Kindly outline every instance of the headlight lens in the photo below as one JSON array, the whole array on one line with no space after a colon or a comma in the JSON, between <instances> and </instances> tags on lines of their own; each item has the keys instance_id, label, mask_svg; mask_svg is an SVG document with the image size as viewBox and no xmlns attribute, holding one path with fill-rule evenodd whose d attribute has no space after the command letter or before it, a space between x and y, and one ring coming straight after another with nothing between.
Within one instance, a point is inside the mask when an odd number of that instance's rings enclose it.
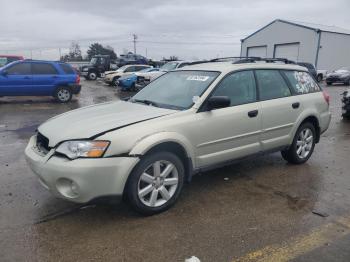
<instances>
[{"instance_id":1,"label":"headlight lens","mask_svg":"<svg viewBox=\"0 0 350 262\"><path fill-rule=\"evenodd\" d=\"M67 157L71 159L75 159L80 157L85 158L95 158L102 157L104 153L108 147L110 143L109 141L97 141L93 140L95 141L67 141L60 144L56 150L56 152L66 155Z\"/></svg>"}]
</instances>

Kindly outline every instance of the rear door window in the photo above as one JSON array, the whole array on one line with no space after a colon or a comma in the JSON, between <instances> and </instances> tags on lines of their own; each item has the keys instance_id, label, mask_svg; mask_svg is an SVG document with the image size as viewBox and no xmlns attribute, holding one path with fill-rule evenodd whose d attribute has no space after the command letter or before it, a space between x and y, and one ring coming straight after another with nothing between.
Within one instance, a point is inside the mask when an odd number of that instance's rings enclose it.
<instances>
[{"instance_id":1,"label":"rear door window","mask_svg":"<svg viewBox=\"0 0 350 262\"><path fill-rule=\"evenodd\" d=\"M126 68L124 72L126 73L129 72L135 72L135 66L131 66L127 68L127 70Z\"/></svg>"},{"instance_id":2,"label":"rear door window","mask_svg":"<svg viewBox=\"0 0 350 262\"><path fill-rule=\"evenodd\" d=\"M30 75L31 73L31 67L30 63L19 63L17 64L16 64L7 69L6 70L9 75Z\"/></svg>"},{"instance_id":3,"label":"rear door window","mask_svg":"<svg viewBox=\"0 0 350 262\"><path fill-rule=\"evenodd\" d=\"M256 70L256 76L259 89L260 99L261 100L267 100L286 97L291 96L291 92L286 82L279 71L277 70Z\"/></svg>"},{"instance_id":4,"label":"rear door window","mask_svg":"<svg viewBox=\"0 0 350 262\"><path fill-rule=\"evenodd\" d=\"M53 65L46 63L33 63L32 66L32 74L35 75L50 75L57 74L57 71Z\"/></svg>"},{"instance_id":5,"label":"rear door window","mask_svg":"<svg viewBox=\"0 0 350 262\"><path fill-rule=\"evenodd\" d=\"M316 92L320 91L320 88L313 78L311 77L309 73L305 72L297 71L283 71L291 85L293 89L296 94L304 94Z\"/></svg>"}]
</instances>

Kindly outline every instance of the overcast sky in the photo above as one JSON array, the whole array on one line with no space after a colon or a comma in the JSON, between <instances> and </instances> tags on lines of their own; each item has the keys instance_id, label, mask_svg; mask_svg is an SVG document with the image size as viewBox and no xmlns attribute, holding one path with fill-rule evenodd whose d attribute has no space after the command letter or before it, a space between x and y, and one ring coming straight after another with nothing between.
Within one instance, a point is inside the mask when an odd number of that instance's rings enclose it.
<instances>
[{"instance_id":1,"label":"overcast sky","mask_svg":"<svg viewBox=\"0 0 350 262\"><path fill-rule=\"evenodd\" d=\"M228 0L194 0L190 1L182 0L147 0L141 1L97 0L0 0L0 53L23 54L28 57L32 49L33 58L58 59L59 55L58 47L64 54L72 41L78 41L84 52L90 43L97 42L112 46L118 54L126 50L133 51L132 36L135 32L138 36L137 52L143 55L147 53L149 57L159 59L165 56L175 55L183 59L208 58L220 56L238 56L240 51L240 40L273 20L277 18L339 26L350 29L350 0L334 0L330 1L310 0L246 0L242 1Z\"/></svg>"}]
</instances>

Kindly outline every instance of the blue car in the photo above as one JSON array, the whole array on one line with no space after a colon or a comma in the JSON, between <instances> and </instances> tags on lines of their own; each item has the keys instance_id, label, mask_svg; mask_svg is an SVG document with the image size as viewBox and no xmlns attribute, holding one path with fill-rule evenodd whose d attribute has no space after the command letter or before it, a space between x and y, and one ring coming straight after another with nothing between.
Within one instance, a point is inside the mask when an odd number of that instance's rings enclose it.
<instances>
[{"instance_id":1,"label":"blue car","mask_svg":"<svg viewBox=\"0 0 350 262\"><path fill-rule=\"evenodd\" d=\"M122 90L126 91L127 90L136 91L136 83L139 76L144 76L148 74L146 73L152 72L159 71L159 68L154 68L150 67L152 68L147 68L132 74L125 75L119 78L118 81L118 86L122 87Z\"/></svg>"},{"instance_id":2,"label":"blue car","mask_svg":"<svg viewBox=\"0 0 350 262\"><path fill-rule=\"evenodd\" d=\"M23 60L19 61L13 62L1 68L0 69L0 96L53 96L57 101L62 103L70 101L73 95L79 93L81 89L80 78L74 69L68 64L61 62L40 61L34 60Z\"/></svg>"}]
</instances>

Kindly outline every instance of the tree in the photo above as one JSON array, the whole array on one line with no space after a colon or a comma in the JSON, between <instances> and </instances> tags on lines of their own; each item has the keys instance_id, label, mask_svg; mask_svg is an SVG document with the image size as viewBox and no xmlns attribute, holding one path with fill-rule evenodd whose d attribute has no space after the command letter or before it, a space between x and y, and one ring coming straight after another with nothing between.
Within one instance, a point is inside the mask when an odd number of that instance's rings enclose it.
<instances>
[{"instance_id":1,"label":"tree","mask_svg":"<svg viewBox=\"0 0 350 262\"><path fill-rule=\"evenodd\" d=\"M87 52L88 57L89 61L93 56L98 55L109 55L111 59L115 59L117 58L117 54L115 53L113 48L109 46L104 47L104 46L98 43L93 43L95 44L91 44Z\"/></svg>"},{"instance_id":2,"label":"tree","mask_svg":"<svg viewBox=\"0 0 350 262\"><path fill-rule=\"evenodd\" d=\"M69 53L64 55L60 58L62 62L63 61L82 61L83 59L82 54L79 43L74 41L73 41L69 49Z\"/></svg>"},{"instance_id":3,"label":"tree","mask_svg":"<svg viewBox=\"0 0 350 262\"><path fill-rule=\"evenodd\" d=\"M176 61L180 59L176 56L171 56L168 58L163 57L163 61Z\"/></svg>"}]
</instances>

